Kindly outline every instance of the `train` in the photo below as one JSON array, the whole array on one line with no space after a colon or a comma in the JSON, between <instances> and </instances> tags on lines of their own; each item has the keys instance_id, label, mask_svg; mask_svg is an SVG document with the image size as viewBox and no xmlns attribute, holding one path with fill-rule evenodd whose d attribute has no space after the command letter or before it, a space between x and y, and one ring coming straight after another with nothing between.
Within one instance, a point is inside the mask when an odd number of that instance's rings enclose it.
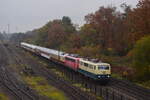
<instances>
[{"instance_id":1,"label":"train","mask_svg":"<svg viewBox=\"0 0 150 100\"><path fill-rule=\"evenodd\" d=\"M20 43L21 48L24 48L26 50L41 56L52 61L60 64L72 70L80 73L87 77L92 79L98 81L108 82L110 80L111 76L111 67L109 63L105 63L97 59L91 59L82 57L77 54L71 54L61 51L47 48L31 44L23 42Z\"/></svg>"}]
</instances>

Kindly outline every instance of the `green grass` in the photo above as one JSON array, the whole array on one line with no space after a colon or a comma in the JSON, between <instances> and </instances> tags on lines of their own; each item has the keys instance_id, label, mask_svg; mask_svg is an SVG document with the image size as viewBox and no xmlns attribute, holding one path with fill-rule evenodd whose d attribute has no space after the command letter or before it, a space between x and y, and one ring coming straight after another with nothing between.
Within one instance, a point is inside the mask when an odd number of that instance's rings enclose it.
<instances>
[{"instance_id":1,"label":"green grass","mask_svg":"<svg viewBox=\"0 0 150 100\"><path fill-rule=\"evenodd\" d=\"M52 100L68 100L68 99L63 92L57 89L52 86L50 86L46 80L47 79L45 79L42 77L26 77L24 78L25 80L31 87L32 88L38 92L39 94L40 95L45 96Z\"/></svg>"},{"instance_id":2,"label":"green grass","mask_svg":"<svg viewBox=\"0 0 150 100\"><path fill-rule=\"evenodd\" d=\"M83 84L79 83L75 83L72 85L79 88L83 91L90 92L90 89L88 89L81 85Z\"/></svg>"},{"instance_id":3,"label":"green grass","mask_svg":"<svg viewBox=\"0 0 150 100\"><path fill-rule=\"evenodd\" d=\"M150 89L150 79L149 81L137 83L137 85L144 87L148 89Z\"/></svg>"},{"instance_id":4,"label":"green grass","mask_svg":"<svg viewBox=\"0 0 150 100\"><path fill-rule=\"evenodd\" d=\"M101 97L97 96L97 100L105 100Z\"/></svg>"},{"instance_id":5,"label":"green grass","mask_svg":"<svg viewBox=\"0 0 150 100\"><path fill-rule=\"evenodd\" d=\"M8 98L5 94L1 93L0 94L0 100L10 100Z\"/></svg>"},{"instance_id":6,"label":"green grass","mask_svg":"<svg viewBox=\"0 0 150 100\"><path fill-rule=\"evenodd\" d=\"M98 96L97 97L95 94L91 94L90 90L90 89L85 88L82 84L78 83L74 83L73 86L80 88L81 90L86 92L90 93L91 95L95 95L95 96L96 98L96 100L104 100L102 97Z\"/></svg>"},{"instance_id":7,"label":"green grass","mask_svg":"<svg viewBox=\"0 0 150 100\"><path fill-rule=\"evenodd\" d=\"M118 74L113 73L111 75L113 78L122 79L124 78L122 76Z\"/></svg>"}]
</instances>

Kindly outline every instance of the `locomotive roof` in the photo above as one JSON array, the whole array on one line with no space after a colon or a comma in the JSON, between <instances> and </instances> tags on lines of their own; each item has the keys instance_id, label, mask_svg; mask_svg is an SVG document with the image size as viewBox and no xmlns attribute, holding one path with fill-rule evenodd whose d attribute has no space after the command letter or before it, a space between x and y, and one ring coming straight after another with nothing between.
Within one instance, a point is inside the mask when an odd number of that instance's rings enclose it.
<instances>
[{"instance_id":1,"label":"locomotive roof","mask_svg":"<svg viewBox=\"0 0 150 100\"><path fill-rule=\"evenodd\" d=\"M72 55L67 55L65 56L73 59L80 59L80 57L70 56Z\"/></svg>"},{"instance_id":2,"label":"locomotive roof","mask_svg":"<svg viewBox=\"0 0 150 100\"><path fill-rule=\"evenodd\" d=\"M102 61L96 62L95 62L82 58L81 57L80 61L83 62L90 64L97 65L109 65L111 64L100 62Z\"/></svg>"}]
</instances>

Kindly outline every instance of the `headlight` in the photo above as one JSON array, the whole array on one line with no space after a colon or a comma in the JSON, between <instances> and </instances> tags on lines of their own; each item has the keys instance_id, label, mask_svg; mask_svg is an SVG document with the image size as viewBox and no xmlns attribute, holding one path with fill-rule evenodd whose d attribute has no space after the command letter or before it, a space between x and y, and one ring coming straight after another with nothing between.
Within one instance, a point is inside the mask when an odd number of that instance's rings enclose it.
<instances>
[{"instance_id":1,"label":"headlight","mask_svg":"<svg viewBox=\"0 0 150 100\"><path fill-rule=\"evenodd\" d=\"M99 79L101 76L98 76Z\"/></svg>"},{"instance_id":2,"label":"headlight","mask_svg":"<svg viewBox=\"0 0 150 100\"><path fill-rule=\"evenodd\" d=\"M107 77L109 78L111 76L108 75Z\"/></svg>"}]
</instances>

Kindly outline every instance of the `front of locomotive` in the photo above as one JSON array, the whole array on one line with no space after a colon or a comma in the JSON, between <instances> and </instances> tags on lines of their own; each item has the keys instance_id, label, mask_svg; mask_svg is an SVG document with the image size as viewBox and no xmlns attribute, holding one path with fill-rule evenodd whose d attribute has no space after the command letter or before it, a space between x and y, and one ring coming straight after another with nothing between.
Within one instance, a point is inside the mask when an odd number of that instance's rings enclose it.
<instances>
[{"instance_id":1,"label":"front of locomotive","mask_svg":"<svg viewBox=\"0 0 150 100\"><path fill-rule=\"evenodd\" d=\"M110 64L106 63L98 63L96 67L96 74L97 80L104 81L109 81L109 80L111 76L111 68Z\"/></svg>"}]
</instances>

